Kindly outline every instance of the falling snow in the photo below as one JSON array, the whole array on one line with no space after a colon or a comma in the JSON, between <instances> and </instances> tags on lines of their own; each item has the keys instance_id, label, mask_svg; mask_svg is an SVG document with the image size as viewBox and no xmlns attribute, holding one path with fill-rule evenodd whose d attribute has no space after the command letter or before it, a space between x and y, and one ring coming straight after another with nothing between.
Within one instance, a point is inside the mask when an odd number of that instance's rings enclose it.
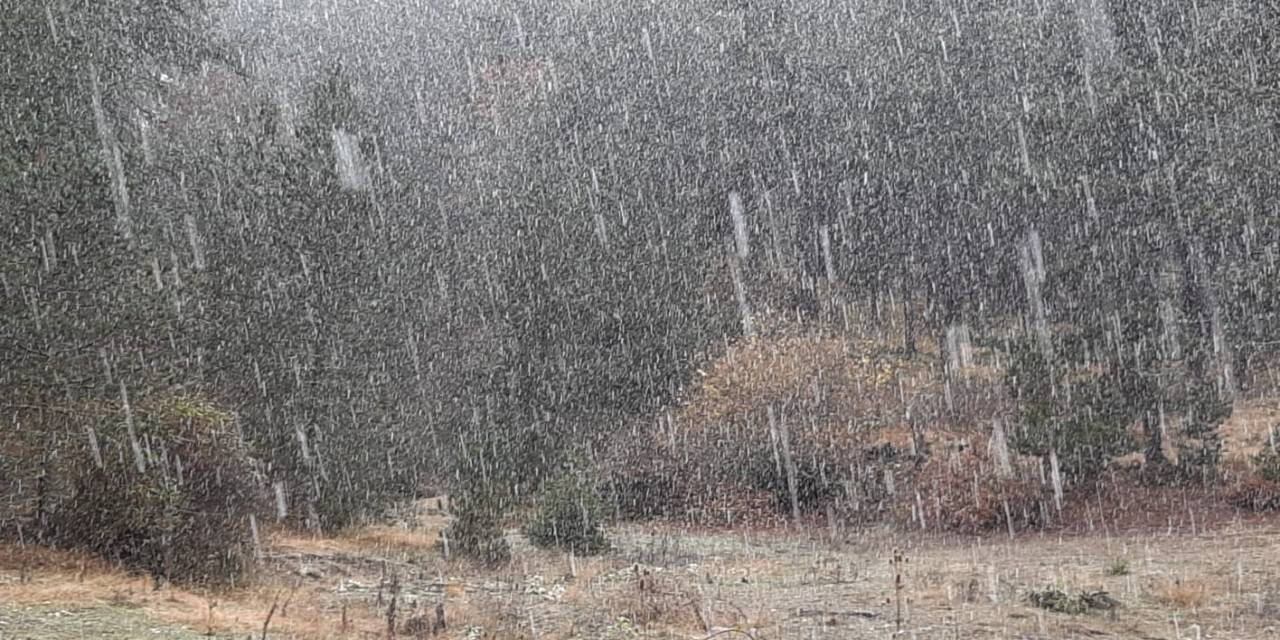
<instances>
[{"instance_id":1,"label":"falling snow","mask_svg":"<svg viewBox=\"0 0 1280 640\"><path fill-rule=\"evenodd\" d=\"M1280 233L1275 98L1280 87L1280 8L1235 0L848 1L286 0L48 1L0 6L0 402L0 637L35 637L253 637L790 638L1272 637L1280 624L1275 521L1280 511Z\"/></svg>"}]
</instances>

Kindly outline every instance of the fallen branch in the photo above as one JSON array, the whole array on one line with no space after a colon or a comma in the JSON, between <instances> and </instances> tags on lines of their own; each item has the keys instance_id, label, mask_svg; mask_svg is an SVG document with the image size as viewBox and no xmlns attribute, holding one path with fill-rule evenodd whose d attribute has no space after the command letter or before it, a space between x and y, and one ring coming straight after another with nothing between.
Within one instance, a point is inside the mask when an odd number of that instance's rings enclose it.
<instances>
[{"instance_id":1,"label":"fallen branch","mask_svg":"<svg viewBox=\"0 0 1280 640\"><path fill-rule=\"evenodd\" d=\"M282 618L287 616L288 612L288 608L296 592L301 586L302 578L298 577L290 589L281 607L280 614Z\"/></svg>"},{"instance_id":2,"label":"fallen branch","mask_svg":"<svg viewBox=\"0 0 1280 640\"><path fill-rule=\"evenodd\" d=\"M748 631L736 628L728 628L726 629L719 630L699 639L702 640L710 640L717 637L735 633L743 635L752 640L758 640L754 634Z\"/></svg>"},{"instance_id":3,"label":"fallen branch","mask_svg":"<svg viewBox=\"0 0 1280 640\"><path fill-rule=\"evenodd\" d=\"M835 611L812 609L798 609L796 612L796 617L849 617L867 619L874 619L879 617L879 613L867 611Z\"/></svg>"}]
</instances>

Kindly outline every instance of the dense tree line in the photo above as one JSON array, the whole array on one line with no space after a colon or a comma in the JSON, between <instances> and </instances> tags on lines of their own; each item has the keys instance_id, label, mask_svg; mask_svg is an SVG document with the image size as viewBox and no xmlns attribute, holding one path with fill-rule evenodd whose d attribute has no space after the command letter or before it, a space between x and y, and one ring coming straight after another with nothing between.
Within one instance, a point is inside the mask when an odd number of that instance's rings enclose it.
<instances>
[{"instance_id":1,"label":"dense tree line","mask_svg":"<svg viewBox=\"0 0 1280 640\"><path fill-rule=\"evenodd\" d=\"M332 527L433 482L492 487L499 502L533 490L572 454L587 454L676 400L699 363L745 333L767 332L776 317L818 320L832 297L865 304L896 300L906 326L903 349L944 342L948 328L1020 322L1036 354L1019 361L1055 381L1067 367L1100 366L1126 393L1051 411L1109 411L1146 424L1148 460L1162 459L1160 413L1186 413L1185 436L1203 445L1187 472L1212 466L1223 406L1275 348L1278 229L1273 215L1278 12L1267 3L1131 1L807 2L775 0L699 3L494 3L453 10L403 8L398 33L361 28L360 48L385 35L374 56L349 50L340 64L318 64L294 96L275 89L259 46L210 27L209 7L196 0L6 3L1 43L10 80L0 88L0 228L0 350L9 423L38 424L39 409L168 394L201 394L232 410L291 515ZM1070 431L1050 426L1021 440L1036 452ZM1022 388L1033 410L1057 390Z\"/></svg>"}]
</instances>

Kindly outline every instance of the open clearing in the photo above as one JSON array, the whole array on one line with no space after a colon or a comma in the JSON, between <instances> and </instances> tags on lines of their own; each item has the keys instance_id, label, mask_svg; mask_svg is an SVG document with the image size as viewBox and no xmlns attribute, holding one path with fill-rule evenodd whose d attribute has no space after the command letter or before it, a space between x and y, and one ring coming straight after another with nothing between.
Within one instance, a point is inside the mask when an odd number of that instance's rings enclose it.
<instances>
[{"instance_id":1,"label":"open clearing","mask_svg":"<svg viewBox=\"0 0 1280 640\"><path fill-rule=\"evenodd\" d=\"M599 558L579 558L533 549L512 532L516 560L501 570L487 570L444 558L434 544L447 519L433 514L410 528L374 527L331 539L277 533L264 550L265 565L250 587L219 594L153 587L149 579L126 576L91 560L58 553L7 550L0 558L0 637L7 639L137 638L258 637L274 604L268 638L387 637L387 612L395 595L397 636L429 635L436 604L444 604L447 627L437 638L674 638L738 637L815 639L895 637L897 604L891 560L895 547L903 551L902 638L1271 638L1280 633L1280 523L1257 519L1222 522L1208 532L1177 525L1145 533L1072 535L1042 534L972 538L902 535L883 530L834 533L826 529L690 533L677 528L627 526L611 530L616 550ZM1050 587L1070 593L1105 590L1121 603L1118 610L1074 615L1044 611L1029 604L1030 592Z\"/></svg>"}]
</instances>

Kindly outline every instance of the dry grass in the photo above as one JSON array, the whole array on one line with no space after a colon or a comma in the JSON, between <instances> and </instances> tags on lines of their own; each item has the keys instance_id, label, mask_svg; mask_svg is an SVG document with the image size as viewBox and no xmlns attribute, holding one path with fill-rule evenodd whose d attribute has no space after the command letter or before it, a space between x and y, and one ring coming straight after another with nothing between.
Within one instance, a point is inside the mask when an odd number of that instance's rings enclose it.
<instances>
[{"instance_id":1,"label":"dry grass","mask_svg":"<svg viewBox=\"0 0 1280 640\"><path fill-rule=\"evenodd\" d=\"M269 545L274 548L309 554L324 555L337 554L360 555L412 555L433 553L439 543L440 533L448 524L444 517L435 517L415 528L381 525L355 527L330 536L288 529L283 529L272 532L269 537Z\"/></svg>"},{"instance_id":2,"label":"dry grass","mask_svg":"<svg viewBox=\"0 0 1280 640\"><path fill-rule=\"evenodd\" d=\"M64 551L31 545L23 546L12 544L0 544L0 571L17 573L24 570L45 571L80 571L83 567L106 569L107 563L93 556L84 553Z\"/></svg>"},{"instance_id":3,"label":"dry grass","mask_svg":"<svg viewBox=\"0 0 1280 640\"><path fill-rule=\"evenodd\" d=\"M1200 576L1178 578L1166 578L1158 580L1152 588L1152 594L1156 601L1164 605L1189 610L1201 609L1210 604L1220 593L1219 589L1212 581Z\"/></svg>"},{"instance_id":4,"label":"dry grass","mask_svg":"<svg viewBox=\"0 0 1280 640\"><path fill-rule=\"evenodd\" d=\"M141 610L154 620L181 625L197 631L215 634L258 634L270 614L270 633L299 640L319 640L340 637L380 636L386 632L385 610L362 600L352 600L344 607L328 582L305 581L290 575L259 573L253 585L221 591L198 591L173 587L155 588L150 578L126 573L103 561L80 554L33 547L0 546L0 602L39 607L117 607ZM335 541L303 537L302 542L316 549L354 551L376 558L379 548L418 548L418 539L393 536L379 528ZM450 624L463 626L488 623L488 616L470 602L462 585L450 585L443 590ZM416 612L402 603L399 618L401 623ZM288 543L300 542L298 538L282 538Z\"/></svg>"},{"instance_id":5,"label":"dry grass","mask_svg":"<svg viewBox=\"0 0 1280 640\"><path fill-rule=\"evenodd\" d=\"M629 624L642 628L656 628L687 631L694 631L700 628L697 596L683 585L667 580L658 580L656 576L640 575L627 589L608 592L597 599L600 607L616 619L625 619Z\"/></svg>"},{"instance_id":6,"label":"dry grass","mask_svg":"<svg viewBox=\"0 0 1280 640\"><path fill-rule=\"evenodd\" d=\"M256 586L222 591L196 591L172 587L156 589L150 578L129 574L104 562L78 554L44 549L0 547L0 569L6 573L18 570L26 563L28 579L0 583L0 601L31 606L109 606L144 610L156 619L211 633L241 633L258 632L275 604L270 629L304 640L334 637L342 628L341 608L322 589L261 575ZM365 607L351 607L347 613L350 632L377 632L385 627L380 614Z\"/></svg>"},{"instance_id":7,"label":"dry grass","mask_svg":"<svg viewBox=\"0 0 1280 640\"><path fill-rule=\"evenodd\" d=\"M1280 401L1273 397L1248 399L1240 402L1235 408L1231 416L1222 423L1219 428L1222 438L1224 464L1233 471L1245 471L1249 469L1252 460L1264 447L1268 447L1270 430L1280 424Z\"/></svg>"},{"instance_id":8,"label":"dry grass","mask_svg":"<svg viewBox=\"0 0 1280 640\"><path fill-rule=\"evenodd\" d=\"M757 602L743 604L735 600L715 595L713 590L682 576L651 572L646 568L641 568L633 573L628 584L624 588L603 590L593 595L593 607L608 612L612 618L625 621L630 626L652 632L671 634L680 637L705 634L716 629L761 629L772 624L768 609Z\"/></svg>"},{"instance_id":9,"label":"dry grass","mask_svg":"<svg viewBox=\"0 0 1280 640\"><path fill-rule=\"evenodd\" d=\"M603 575L615 567L617 563L603 558L596 557L592 558L575 559L576 575L566 589L563 600L569 603L576 604L588 602L591 598L594 590L597 586L596 581Z\"/></svg>"},{"instance_id":10,"label":"dry grass","mask_svg":"<svg viewBox=\"0 0 1280 640\"><path fill-rule=\"evenodd\" d=\"M894 546L906 547L906 628L923 629L952 624L958 637L975 637L993 628L1040 637L1059 637L1082 625L1123 637L1161 634L1171 618L1218 628L1222 637L1264 638L1260 619L1231 613L1258 610L1258 598L1273 589L1278 530L1253 525L1224 528L1211 535L1186 531L1103 536L954 538L871 531L840 543L821 542L802 531L721 534L680 530L680 558L661 566L629 564L649 543L651 534L633 528L616 532L621 547L617 554L576 560L576 576L570 577L567 556L517 546L515 563L500 570L484 570L432 556L399 565L422 567L422 574L403 574L406 585L423 586L445 576L445 586L430 596L414 595L401 604L400 623L416 613L430 615L436 601L444 601L451 631L475 625L494 638L533 637L529 621L537 619L537 638L602 638L624 626L640 637L703 637L709 629L755 629L769 638L818 638L877 637L892 621L892 570L885 557ZM257 636L273 602L272 637L308 640L343 637L341 602L348 602L346 635L352 638L386 636L385 607L376 609L370 593L346 600L335 584L350 579L377 585L377 549L393 548L376 530L328 541L306 537L301 541L344 569L304 582L281 568L260 570L253 585L229 591L207 593L173 588L154 590L149 579L126 575L93 558L41 549L0 547L0 598L1 602L42 607L85 606L131 608L157 621L182 624L196 631ZM1123 603L1114 616L1046 614L1030 607L1025 594L1048 585L1068 592L1106 590ZM545 585L564 585L563 596L551 600L524 590L535 575ZM1131 559L1131 575L1106 575L1105 566L1117 556ZM31 579L23 584L14 579L24 565ZM856 610L874 613L872 620L848 615ZM509 585L494 591L488 584Z\"/></svg>"}]
</instances>

